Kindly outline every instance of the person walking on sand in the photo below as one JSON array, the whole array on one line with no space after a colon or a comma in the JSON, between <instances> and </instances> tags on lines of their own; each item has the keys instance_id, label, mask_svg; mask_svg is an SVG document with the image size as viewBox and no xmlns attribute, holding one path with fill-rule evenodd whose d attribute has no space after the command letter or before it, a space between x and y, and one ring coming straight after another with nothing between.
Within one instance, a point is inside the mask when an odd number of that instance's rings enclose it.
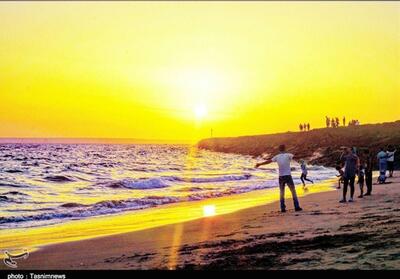
<instances>
[{"instance_id":1,"label":"person walking on sand","mask_svg":"<svg viewBox=\"0 0 400 279\"><path fill-rule=\"evenodd\" d=\"M372 179L373 163L373 159L370 153L369 149L365 149L364 151L364 155L365 173L365 182L367 190L366 194L363 196L367 196L371 195L372 191Z\"/></svg>"},{"instance_id":2,"label":"person walking on sand","mask_svg":"<svg viewBox=\"0 0 400 279\"><path fill-rule=\"evenodd\" d=\"M291 175L291 171L290 162L293 158L293 154L287 153L286 150L285 145L279 145L279 151L280 153L272 158L260 163L258 163L254 166L257 168L260 166L274 162L278 163L279 175L280 201L281 212L286 212L285 199L285 187L286 183L291 192L295 209L295 211L301 211L302 209L299 204L299 203L294 183Z\"/></svg>"},{"instance_id":3,"label":"person walking on sand","mask_svg":"<svg viewBox=\"0 0 400 279\"><path fill-rule=\"evenodd\" d=\"M313 181L309 179L307 179L308 170L307 167L305 160L300 160L301 165L300 163L301 169L302 171L301 176L300 178L303 184L303 188L305 188L306 184L305 185L305 180L311 182L313 185Z\"/></svg>"},{"instance_id":4,"label":"person walking on sand","mask_svg":"<svg viewBox=\"0 0 400 279\"><path fill-rule=\"evenodd\" d=\"M354 188L355 178L356 172L359 166L359 159L357 155L349 148L347 147L344 152L341 156L340 160L341 160L342 164L344 164L344 174L343 178L344 182L343 189L343 199L339 201L341 202L339 203L344 203L346 202L346 198L348 187L349 185L350 187L350 197L349 202L353 202L354 201L353 196L354 198Z\"/></svg>"},{"instance_id":5,"label":"person walking on sand","mask_svg":"<svg viewBox=\"0 0 400 279\"><path fill-rule=\"evenodd\" d=\"M301 124L299 124L299 127L300 131L303 131L303 125Z\"/></svg>"},{"instance_id":6,"label":"person walking on sand","mask_svg":"<svg viewBox=\"0 0 400 279\"><path fill-rule=\"evenodd\" d=\"M311 124L307 123L307 130L310 131L310 125Z\"/></svg>"},{"instance_id":7,"label":"person walking on sand","mask_svg":"<svg viewBox=\"0 0 400 279\"><path fill-rule=\"evenodd\" d=\"M393 177L394 167L394 155L397 150L391 145L389 145L387 153L388 156L387 161L387 166L389 173L389 177Z\"/></svg>"},{"instance_id":8,"label":"person walking on sand","mask_svg":"<svg viewBox=\"0 0 400 279\"><path fill-rule=\"evenodd\" d=\"M343 119L343 125L345 128L346 124L346 119L344 115L342 121Z\"/></svg>"}]
</instances>

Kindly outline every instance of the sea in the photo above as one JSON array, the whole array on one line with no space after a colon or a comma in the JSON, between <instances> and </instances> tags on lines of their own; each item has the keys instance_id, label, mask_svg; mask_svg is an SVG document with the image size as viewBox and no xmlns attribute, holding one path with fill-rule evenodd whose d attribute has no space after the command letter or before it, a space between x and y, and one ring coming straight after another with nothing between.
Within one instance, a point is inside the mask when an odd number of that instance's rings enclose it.
<instances>
[{"instance_id":1,"label":"sea","mask_svg":"<svg viewBox=\"0 0 400 279\"><path fill-rule=\"evenodd\" d=\"M198 149L192 145L150 144L45 144L12 143L14 144L0 144L0 229L41 227L70 221L159 207L168 204L195 201L278 187L278 178L277 167L275 163L263 166L257 169L253 166L261 159L242 155L221 153ZM308 177L318 182L335 177L336 171L332 168L310 165ZM300 184L300 166L294 161L292 174L296 184Z\"/></svg>"}]
</instances>

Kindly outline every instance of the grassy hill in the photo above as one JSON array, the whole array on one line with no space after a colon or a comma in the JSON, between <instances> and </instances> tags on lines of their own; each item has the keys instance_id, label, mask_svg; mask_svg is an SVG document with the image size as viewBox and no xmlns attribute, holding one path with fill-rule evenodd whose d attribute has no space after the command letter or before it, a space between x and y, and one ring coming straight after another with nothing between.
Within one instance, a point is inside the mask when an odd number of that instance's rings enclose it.
<instances>
[{"instance_id":1,"label":"grassy hill","mask_svg":"<svg viewBox=\"0 0 400 279\"><path fill-rule=\"evenodd\" d=\"M286 144L287 150L295 155L295 159L305 158L312 164L328 166L335 166L341 154L341 147L346 146L354 146L360 149L365 148L369 148L375 156L381 146L394 145L398 152L395 157L395 165L397 169L400 167L400 119L399 121L379 124L372 124L334 128L326 128L316 129L305 132L291 132L262 135L247 136L223 138L210 138L201 140L198 144L199 148L220 152L233 153L256 156L263 155L268 156L277 153L279 144Z\"/></svg>"}]
</instances>

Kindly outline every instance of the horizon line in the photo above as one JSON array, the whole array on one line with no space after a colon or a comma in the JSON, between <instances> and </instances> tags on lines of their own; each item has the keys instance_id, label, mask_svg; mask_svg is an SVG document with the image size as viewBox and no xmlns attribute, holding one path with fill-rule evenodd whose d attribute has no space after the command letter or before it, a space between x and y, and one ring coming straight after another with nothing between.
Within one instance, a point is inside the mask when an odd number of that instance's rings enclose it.
<instances>
[{"instance_id":1,"label":"horizon line","mask_svg":"<svg viewBox=\"0 0 400 279\"><path fill-rule=\"evenodd\" d=\"M204 139L211 139L208 137L197 139L180 139L182 140L174 139L154 139L132 138L123 138L89 137L0 137L0 143L71 143L94 144L98 143L107 144L165 144L169 143L172 144L191 144L196 143ZM283 134L285 133L300 132L295 130L290 130L273 133L251 134L242 135L213 137L211 138L224 138L256 136L276 134ZM372 125L379 125L400 122L400 119L397 120L372 123L364 123L359 126ZM316 130L325 129L328 127L316 127L311 130ZM338 128L348 127L350 126L341 126Z\"/></svg>"},{"instance_id":2,"label":"horizon line","mask_svg":"<svg viewBox=\"0 0 400 279\"><path fill-rule=\"evenodd\" d=\"M166 139L152 139L130 138L107 138L85 137L0 137L0 143L92 143L101 143L108 144L106 143L115 144L119 143L122 144L136 144L145 143L150 144L154 143L154 144L158 143L160 144L164 143L187 144L193 143L195 141L186 139L181 140L173 139L172 140Z\"/></svg>"}]
</instances>

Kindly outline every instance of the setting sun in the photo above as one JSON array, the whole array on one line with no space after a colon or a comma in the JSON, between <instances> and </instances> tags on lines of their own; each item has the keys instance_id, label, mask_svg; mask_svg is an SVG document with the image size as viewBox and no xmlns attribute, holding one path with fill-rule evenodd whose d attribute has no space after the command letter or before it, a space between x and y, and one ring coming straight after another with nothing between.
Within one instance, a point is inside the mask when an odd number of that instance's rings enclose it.
<instances>
[{"instance_id":1,"label":"setting sun","mask_svg":"<svg viewBox=\"0 0 400 279\"><path fill-rule=\"evenodd\" d=\"M206 106L202 104L198 105L197 105L194 110L195 116L197 120L201 120L205 118L207 116L208 112Z\"/></svg>"}]
</instances>

